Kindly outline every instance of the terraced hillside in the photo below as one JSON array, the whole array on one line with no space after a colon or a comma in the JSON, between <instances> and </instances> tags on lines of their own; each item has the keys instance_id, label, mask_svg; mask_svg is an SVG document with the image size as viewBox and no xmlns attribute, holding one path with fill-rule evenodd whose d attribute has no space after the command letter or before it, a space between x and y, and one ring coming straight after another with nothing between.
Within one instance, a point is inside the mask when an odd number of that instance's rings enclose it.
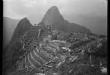
<instances>
[{"instance_id":1,"label":"terraced hillside","mask_svg":"<svg viewBox=\"0 0 110 75\"><path fill-rule=\"evenodd\" d=\"M32 27L31 29L26 32L25 32L23 36L16 41L18 41L16 45L15 43L12 45L16 47L14 48L12 47L11 49L15 50L14 51L12 55L12 63L14 68L12 72L12 75L18 75L16 74L23 75L33 75L39 73L41 73L47 75L54 75L55 73L58 75L105 75L105 74L107 75L107 73L103 72L103 68L107 68L107 38L94 35L87 34L81 33L64 33L60 31L57 31L55 34L53 30L47 28L43 28L39 26L35 26L37 27ZM59 38L59 36L62 36L62 38ZM55 37L56 37L56 39L52 39Z\"/></svg>"}]
</instances>

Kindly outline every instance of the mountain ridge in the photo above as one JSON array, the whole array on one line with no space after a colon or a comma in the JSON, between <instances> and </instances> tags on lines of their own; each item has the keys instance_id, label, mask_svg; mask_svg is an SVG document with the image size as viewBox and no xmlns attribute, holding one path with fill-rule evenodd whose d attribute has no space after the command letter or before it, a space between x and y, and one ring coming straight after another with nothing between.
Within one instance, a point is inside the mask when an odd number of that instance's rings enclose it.
<instances>
[{"instance_id":1,"label":"mountain ridge","mask_svg":"<svg viewBox=\"0 0 110 75\"><path fill-rule=\"evenodd\" d=\"M25 17L24 18L20 20L16 28L15 29L14 33L11 40L15 39L16 38L20 38L20 36L21 36L32 27L33 27L29 20Z\"/></svg>"},{"instance_id":2,"label":"mountain ridge","mask_svg":"<svg viewBox=\"0 0 110 75\"><path fill-rule=\"evenodd\" d=\"M3 35L4 39L3 40L4 44L3 44L5 48L6 44L7 46L8 44L9 43L11 39L15 29L19 21L18 19L14 19L7 17L3 17Z\"/></svg>"},{"instance_id":3,"label":"mountain ridge","mask_svg":"<svg viewBox=\"0 0 110 75\"><path fill-rule=\"evenodd\" d=\"M64 19L59 10L57 6L52 6L51 8L47 10L46 14L45 14L43 19L42 20L39 24L44 24L44 26L49 25L53 25L56 29L61 30L65 32L78 32L87 33L91 33L91 31L85 27L77 24L75 23L71 23L68 21Z\"/></svg>"}]
</instances>

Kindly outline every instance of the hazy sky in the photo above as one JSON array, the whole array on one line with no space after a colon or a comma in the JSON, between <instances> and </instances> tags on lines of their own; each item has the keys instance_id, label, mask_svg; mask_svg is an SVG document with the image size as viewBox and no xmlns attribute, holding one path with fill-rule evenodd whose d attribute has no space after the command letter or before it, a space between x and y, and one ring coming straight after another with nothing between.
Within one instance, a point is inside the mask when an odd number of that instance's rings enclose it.
<instances>
[{"instance_id":1,"label":"hazy sky","mask_svg":"<svg viewBox=\"0 0 110 75\"><path fill-rule=\"evenodd\" d=\"M29 18L31 22L31 23L35 24L33 23L39 23L42 19L47 10L52 6L54 6L54 5L58 7L60 12L63 16L66 19L71 22L77 23L85 26L88 28L90 28L93 32L105 34L107 33L107 0L3 0L4 6L4 16L5 16L18 19L25 17L25 16ZM102 28L99 28L100 27Z\"/></svg>"}]
</instances>

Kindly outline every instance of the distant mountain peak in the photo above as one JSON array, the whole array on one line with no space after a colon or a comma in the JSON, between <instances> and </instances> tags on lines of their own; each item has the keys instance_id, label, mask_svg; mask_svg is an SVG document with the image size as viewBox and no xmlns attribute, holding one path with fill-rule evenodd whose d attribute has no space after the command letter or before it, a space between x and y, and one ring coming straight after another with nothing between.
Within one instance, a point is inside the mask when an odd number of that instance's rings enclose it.
<instances>
[{"instance_id":1,"label":"distant mountain peak","mask_svg":"<svg viewBox=\"0 0 110 75\"><path fill-rule=\"evenodd\" d=\"M18 24L14 32L12 39L14 39L18 38L23 35L26 31L30 30L33 26L32 25L28 19L29 18L24 17L26 18L21 19Z\"/></svg>"},{"instance_id":2,"label":"distant mountain peak","mask_svg":"<svg viewBox=\"0 0 110 75\"><path fill-rule=\"evenodd\" d=\"M23 27L32 26L32 25L27 17L24 17L24 18L20 20L17 27Z\"/></svg>"},{"instance_id":3,"label":"distant mountain peak","mask_svg":"<svg viewBox=\"0 0 110 75\"><path fill-rule=\"evenodd\" d=\"M74 23L70 23L66 20L64 19L57 6L51 6L53 7L49 8L44 16L44 17L40 23L38 24L41 24L45 26L50 25L54 25L55 28L61 31L70 32L82 32L87 33L91 31L85 27Z\"/></svg>"},{"instance_id":4,"label":"distant mountain peak","mask_svg":"<svg viewBox=\"0 0 110 75\"><path fill-rule=\"evenodd\" d=\"M26 17L25 17L20 20L22 21L26 21L27 22L28 21L29 22L28 18Z\"/></svg>"},{"instance_id":5,"label":"distant mountain peak","mask_svg":"<svg viewBox=\"0 0 110 75\"><path fill-rule=\"evenodd\" d=\"M55 16L55 14L59 15L60 14L59 10L57 6L53 6L49 9L48 10L46 14L50 13L48 14L54 14Z\"/></svg>"},{"instance_id":6,"label":"distant mountain peak","mask_svg":"<svg viewBox=\"0 0 110 75\"><path fill-rule=\"evenodd\" d=\"M54 23L55 23L62 20L63 22L64 19L62 15L61 15L59 10L57 6L53 6L49 9L48 10L44 16L43 21L42 19L42 23L45 23L47 25L52 25L54 21Z\"/></svg>"},{"instance_id":7,"label":"distant mountain peak","mask_svg":"<svg viewBox=\"0 0 110 75\"><path fill-rule=\"evenodd\" d=\"M49 9L52 10L58 10L58 7L57 6L53 6Z\"/></svg>"}]
</instances>

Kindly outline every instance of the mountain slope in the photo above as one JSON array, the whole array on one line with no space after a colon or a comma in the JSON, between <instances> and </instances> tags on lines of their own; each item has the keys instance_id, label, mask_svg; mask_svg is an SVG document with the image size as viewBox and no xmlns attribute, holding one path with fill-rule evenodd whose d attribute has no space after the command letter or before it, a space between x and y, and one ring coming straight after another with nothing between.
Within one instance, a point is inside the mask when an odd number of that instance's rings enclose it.
<instances>
[{"instance_id":1,"label":"mountain slope","mask_svg":"<svg viewBox=\"0 0 110 75\"><path fill-rule=\"evenodd\" d=\"M10 17L3 17L3 36L4 40L3 38L4 44L5 47L9 42L10 41L14 31L16 27L18 22L19 22L19 20L8 18Z\"/></svg>"},{"instance_id":2,"label":"mountain slope","mask_svg":"<svg viewBox=\"0 0 110 75\"><path fill-rule=\"evenodd\" d=\"M77 32L88 33L92 32L90 30L84 27L74 23L69 23L67 20L66 21L60 13L57 7L55 6L54 6L49 9L40 23L41 24L48 25L52 25L59 30L66 32Z\"/></svg>"},{"instance_id":3,"label":"mountain slope","mask_svg":"<svg viewBox=\"0 0 110 75\"><path fill-rule=\"evenodd\" d=\"M3 51L3 64L4 62L3 69L6 70L10 70L14 69L14 67L15 63L19 56L20 55L24 54L23 53L22 51L24 50L21 50L23 45L22 45L21 41L20 41L22 36L24 36L22 35L33 27L32 25L27 18L24 18L22 19L21 20L18 24L15 29L12 37L9 43L5 48Z\"/></svg>"},{"instance_id":4,"label":"mountain slope","mask_svg":"<svg viewBox=\"0 0 110 75\"><path fill-rule=\"evenodd\" d=\"M16 39L21 37L25 32L29 30L33 27L29 20L26 18L25 18L21 19L21 20L18 24L16 28L12 37L11 42L13 40L14 41Z\"/></svg>"}]
</instances>

